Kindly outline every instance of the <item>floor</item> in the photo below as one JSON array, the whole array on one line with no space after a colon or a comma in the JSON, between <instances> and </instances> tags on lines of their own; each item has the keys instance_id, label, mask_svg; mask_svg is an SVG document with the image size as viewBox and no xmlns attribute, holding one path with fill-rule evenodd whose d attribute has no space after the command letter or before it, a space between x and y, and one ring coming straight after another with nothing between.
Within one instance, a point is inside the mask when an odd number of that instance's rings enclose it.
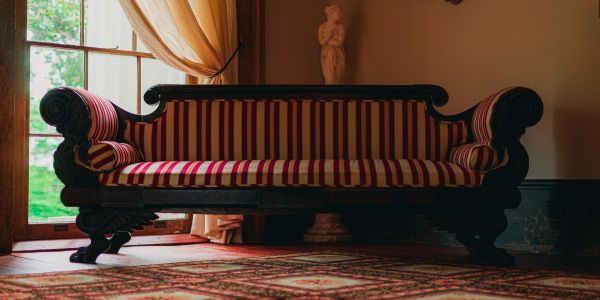
<instances>
[{"instance_id":1,"label":"floor","mask_svg":"<svg viewBox=\"0 0 600 300\"><path fill-rule=\"evenodd\" d=\"M377 244L357 243L321 245L299 243L260 245L222 245L207 243L175 243L168 245L147 245L139 246L144 240L137 240L132 240L133 246L124 247L119 255L101 255L96 265L91 265L70 263L68 259L73 250L56 250L34 251L30 249L0 257L0 275L36 273L117 267L193 261L197 261L278 255L327 250L349 251L364 252L402 257L436 258L442 260L461 261L466 253L462 248L439 247L418 243ZM516 253L517 267L532 269L542 269L586 273L600 276L600 259L596 257L572 256L555 256L520 254ZM84 244L84 240L69 241L70 246ZM52 241L45 243L51 245Z\"/></svg>"}]
</instances>

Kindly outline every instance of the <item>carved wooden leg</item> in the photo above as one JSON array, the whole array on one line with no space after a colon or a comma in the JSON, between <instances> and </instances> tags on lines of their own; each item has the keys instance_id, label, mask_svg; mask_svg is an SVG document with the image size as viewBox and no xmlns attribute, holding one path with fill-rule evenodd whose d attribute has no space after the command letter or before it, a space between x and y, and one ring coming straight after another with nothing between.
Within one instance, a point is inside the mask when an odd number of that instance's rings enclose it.
<instances>
[{"instance_id":1,"label":"carved wooden leg","mask_svg":"<svg viewBox=\"0 0 600 300\"><path fill-rule=\"evenodd\" d=\"M456 233L456 237L459 242L463 244L469 253L468 259L474 263L486 265L494 265L509 266L514 265L514 257L506 252L504 249L498 248L494 245L495 239L507 228L507 221L503 209L496 210L474 211L448 211L436 214L431 218L433 225L452 233Z\"/></svg>"},{"instance_id":2,"label":"carved wooden leg","mask_svg":"<svg viewBox=\"0 0 600 300\"><path fill-rule=\"evenodd\" d=\"M117 254L123 245L130 241L131 239L131 233L126 231L119 231L113 235L109 241L110 243L110 247L109 249L105 251L105 253L112 254Z\"/></svg>"},{"instance_id":3,"label":"carved wooden leg","mask_svg":"<svg viewBox=\"0 0 600 300\"><path fill-rule=\"evenodd\" d=\"M94 263L99 255L106 251L110 246L108 239L103 235L93 234L89 235L91 242L89 246L83 247L78 248L78 250L70 256L70 262L83 263Z\"/></svg>"},{"instance_id":4,"label":"carved wooden leg","mask_svg":"<svg viewBox=\"0 0 600 300\"><path fill-rule=\"evenodd\" d=\"M507 228L507 219L502 209L498 211L491 211L483 212L479 221L479 226L475 226L474 230L464 229L456 232L456 239L464 245L469 253L468 259L472 262L479 264L509 266L514 265L514 257L501 248L496 247L494 243L497 238Z\"/></svg>"},{"instance_id":5,"label":"carved wooden leg","mask_svg":"<svg viewBox=\"0 0 600 300\"><path fill-rule=\"evenodd\" d=\"M122 246L131 239L130 231L143 229L143 226L152 224L151 220L159 218L154 212L145 210L119 210L99 208L81 208L76 220L76 224L79 229L90 237L91 243L89 246L80 248L70 257L70 262L89 263L94 263L99 255L103 253L117 253ZM105 236L113 232L113 236L110 241Z\"/></svg>"}]
</instances>

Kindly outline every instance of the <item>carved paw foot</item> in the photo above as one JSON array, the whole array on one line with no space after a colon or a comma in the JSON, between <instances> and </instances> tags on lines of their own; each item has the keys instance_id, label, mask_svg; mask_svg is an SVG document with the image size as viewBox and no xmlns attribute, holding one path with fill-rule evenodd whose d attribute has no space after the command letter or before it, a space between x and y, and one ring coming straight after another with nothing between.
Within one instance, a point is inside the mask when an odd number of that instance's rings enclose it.
<instances>
[{"instance_id":1,"label":"carved paw foot","mask_svg":"<svg viewBox=\"0 0 600 300\"><path fill-rule=\"evenodd\" d=\"M70 257L70 262L79 263L86 263L88 264L95 263L98 256L106 251L110 246L110 242L103 236L96 236L91 238L91 244L86 247L81 247L74 253Z\"/></svg>"},{"instance_id":2,"label":"carved paw foot","mask_svg":"<svg viewBox=\"0 0 600 300\"><path fill-rule=\"evenodd\" d=\"M99 255L106 252L114 254L118 252L123 245L131 239L130 232L134 230L141 230L146 225L150 225L158 216L150 210L126 210L95 208L80 208L80 212L76 220L77 227L83 232L89 235L91 242L90 246L79 248L70 258L70 262L89 263L94 263ZM115 233L109 242L105 235L110 233Z\"/></svg>"},{"instance_id":3,"label":"carved paw foot","mask_svg":"<svg viewBox=\"0 0 600 300\"><path fill-rule=\"evenodd\" d=\"M110 245L109 249L105 251L105 253L110 254L118 254L118 253L122 246L131 240L131 233L127 232L117 232L111 237L110 241Z\"/></svg>"},{"instance_id":4,"label":"carved paw foot","mask_svg":"<svg viewBox=\"0 0 600 300\"><path fill-rule=\"evenodd\" d=\"M478 253L470 253L467 258L469 262L480 265L499 266L514 266L515 262L515 258L503 249L499 248L493 248L487 251Z\"/></svg>"},{"instance_id":5,"label":"carved paw foot","mask_svg":"<svg viewBox=\"0 0 600 300\"><path fill-rule=\"evenodd\" d=\"M495 241L500 234L506 229L507 224L507 220L503 210L499 209L498 210L446 211L434 213L431 219L433 224L439 228L456 234L457 240L464 245L470 255L467 258L470 262L481 265L508 266L514 265L514 257L503 249L495 247Z\"/></svg>"}]
</instances>

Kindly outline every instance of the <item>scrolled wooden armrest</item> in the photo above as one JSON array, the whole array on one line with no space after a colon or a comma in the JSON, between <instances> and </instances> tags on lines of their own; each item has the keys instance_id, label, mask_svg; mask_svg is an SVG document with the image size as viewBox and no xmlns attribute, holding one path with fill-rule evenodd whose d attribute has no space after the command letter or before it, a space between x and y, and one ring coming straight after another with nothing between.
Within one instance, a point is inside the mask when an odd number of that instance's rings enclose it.
<instances>
[{"instance_id":1,"label":"scrolled wooden armrest","mask_svg":"<svg viewBox=\"0 0 600 300\"><path fill-rule=\"evenodd\" d=\"M520 87L515 87L502 90L481 102L474 108L471 125L472 137L473 142L489 145L498 151L504 151L508 156L508 162L505 166L487 174L483 185L517 185L525 178L529 167L529 159L526 151L520 142L521 136L525 133L525 129L536 124L541 119L543 112L543 104L540 96L531 89Z\"/></svg>"},{"instance_id":2,"label":"scrolled wooden armrest","mask_svg":"<svg viewBox=\"0 0 600 300\"><path fill-rule=\"evenodd\" d=\"M502 90L480 102L474 109L471 126L474 141L490 145L497 149L503 147L512 140L517 140L523 135L526 128L535 124L540 120L543 112L543 105L540 97L531 89L519 87L514 87Z\"/></svg>"},{"instance_id":3,"label":"scrolled wooden armrest","mask_svg":"<svg viewBox=\"0 0 600 300\"><path fill-rule=\"evenodd\" d=\"M539 95L534 91L528 88L516 87L503 92L493 110L490 122L491 122L492 136L491 145L496 148L504 147L512 141L519 140L521 136L525 133L525 129L534 125L540 121L543 114L543 104Z\"/></svg>"},{"instance_id":4,"label":"scrolled wooden armrest","mask_svg":"<svg viewBox=\"0 0 600 300\"><path fill-rule=\"evenodd\" d=\"M43 98L40 104L40 110L43 120L51 126L56 126L58 132L63 135L64 140L57 149L54 155L54 165L58 178L67 186L83 186L98 185L98 179L96 174L87 168L87 152L91 144L97 141L116 141L120 125L119 120L115 106L108 100L92 93L81 89L65 87L51 89Z\"/></svg>"}]
</instances>

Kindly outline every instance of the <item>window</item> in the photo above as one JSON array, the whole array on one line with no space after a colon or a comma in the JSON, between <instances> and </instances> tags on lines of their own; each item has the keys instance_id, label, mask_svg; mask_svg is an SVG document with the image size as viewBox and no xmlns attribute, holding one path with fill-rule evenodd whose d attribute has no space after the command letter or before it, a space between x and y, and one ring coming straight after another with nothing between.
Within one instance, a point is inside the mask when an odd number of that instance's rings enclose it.
<instances>
[{"instance_id":1,"label":"window","mask_svg":"<svg viewBox=\"0 0 600 300\"><path fill-rule=\"evenodd\" d=\"M122 108L133 113L151 113L155 108L141 102L143 92L152 85L160 83L185 83L185 74L170 67L157 60L143 47L130 26L117 0L27 0L27 47L29 79L29 204L29 224L73 222L77 209L64 207L59 199L62 184L55 175L52 166L52 154L62 139L53 127L47 126L40 116L39 107L40 101L47 91L55 87L68 86L84 88L110 99Z\"/></svg>"}]
</instances>

